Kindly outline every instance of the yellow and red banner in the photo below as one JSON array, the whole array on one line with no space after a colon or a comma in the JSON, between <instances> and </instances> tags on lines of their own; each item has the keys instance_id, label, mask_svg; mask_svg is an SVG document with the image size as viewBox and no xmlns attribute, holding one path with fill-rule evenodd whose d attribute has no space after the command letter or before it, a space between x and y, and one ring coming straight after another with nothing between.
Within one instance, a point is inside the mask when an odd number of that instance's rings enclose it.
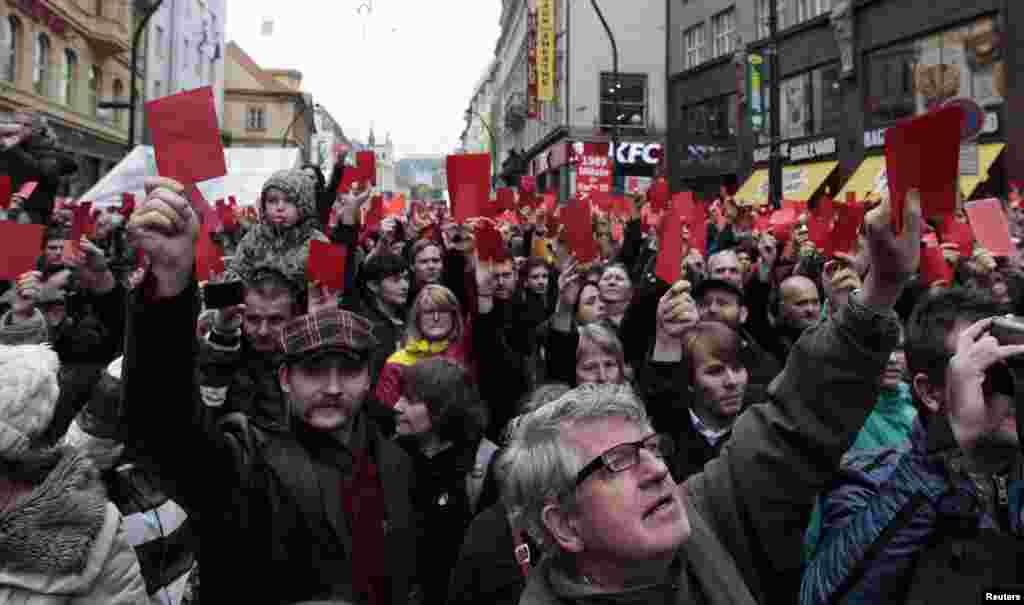
<instances>
[{"instance_id":1,"label":"yellow and red banner","mask_svg":"<svg viewBox=\"0 0 1024 605\"><path fill-rule=\"evenodd\" d=\"M537 99L541 102L549 102L554 100L555 78L556 41L555 22L555 0L537 0L537 49L536 53L537 69Z\"/></svg>"}]
</instances>

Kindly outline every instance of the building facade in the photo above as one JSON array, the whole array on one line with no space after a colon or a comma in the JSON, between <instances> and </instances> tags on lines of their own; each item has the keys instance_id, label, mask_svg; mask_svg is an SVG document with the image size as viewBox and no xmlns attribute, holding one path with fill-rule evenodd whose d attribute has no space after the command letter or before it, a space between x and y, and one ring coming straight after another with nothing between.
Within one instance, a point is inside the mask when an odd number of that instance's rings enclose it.
<instances>
[{"instance_id":1,"label":"building facade","mask_svg":"<svg viewBox=\"0 0 1024 605\"><path fill-rule=\"evenodd\" d=\"M564 199L574 194L577 182L577 150L588 144L608 147L608 154L618 160L620 175L653 178L660 159L668 122L666 111L666 56L664 42L666 27L666 0L634 0L630 2L604 2L600 5L619 47L619 87L615 88L610 40L590 3L561 0L504 0L501 15L501 32L496 48L491 114L495 121L502 178L514 184L518 175L535 175L540 191L557 192ZM544 42L547 17L552 16L550 39ZM610 148L617 127L619 149ZM549 95L540 94L549 80ZM541 71L545 64L551 65L548 75ZM545 55L551 55L550 64L543 61Z\"/></svg>"},{"instance_id":2,"label":"building facade","mask_svg":"<svg viewBox=\"0 0 1024 605\"><path fill-rule=\"evenodd\" d=\"M10 0L0 5L0 113L30 108L46 116L57 135L60 148L74 155L79 167L78 173L69 179L64 194L74 196L84 192L125 155L128 132L128 114L98 108L100 101L127 100L129 88L129 56L133 18L129 3L122 0Z\"/></svg>"},{"instance_id":3,"label":"building facade","mask_svg":"<svg viewBox=\"0 0 1024 605\"><path fill-rule=\"evenodd\" d=\"M318 104L314 107L314 121L315 133L312 138L311 155L309 161L320 167L326 179L330 179L336 160L336 149L341 145L351 148L352 144L344 133L340 125L324 107Z\"/></svg>"},{"instance_id":4,"label":"building facade","mask_svg":"<svg viewBox=\"0 0 1024 605\"><path fill-rule=\"evenodd\" d=\"M303 158L312 158L313 141L312 137L315 132L315 108L310 94L301 90L302 73L294 70L261 69L235 42L228 42L225 51L225 82L223 124L223 135L229 146L248 147L300 147Z\"/></svg>"},{"instance_id":5,"label":"building facade","mask_svg":"<svg viewBox=\"0 0 1024 605\"><path fill-rule=\"evenodd\" d=\"M485 69L474 89L473 95L465 114L466 126L460 136L461 150L466 153L491 153L493 145L497 144L497 134L494 129L495 125L494 116L492 112L493 107L494 85L497 62L492 60Z\"/></svg>"},{"instance_id":6,"label":"building facade","mask_svg":"<svg viewBox=\"0 0 1024 605\"><path fill-rule=\"evenodd\" d=\"M226 0L164 0L147 24L145 62L145 99L150 100L205 86L212 86L219 120L223 124L225 61L224 45L226 17Z\"/></svg>"},{"instance_id":7,"label":"building facade","mask_svg":"<svg viewBox=\"0 0 1024 605\"><path fill-rule=\"evenodd\" d=\"M1008 76L1020 66L1021 37L1015 24L1024 22L1024 4L1002 0L907 2L896 0L779 0L780 137L783 162L783 196L792 199L812 199L825 191L841 198L848 192L869 198L885 187L884 139L886 130L901 119L919 115L943 103L956 102L971 107L982 132L974 143L962 146L960 187L966 198L1006 194L1008 182L1024 178L1017 159L1024 151L1024 118L1015 118L1014 105L1022 103L1015 89L1024 83ZM768 113L757 109L768 97L766 64L768 39L768 0L716 0L699 7L671 2L668 52L670 57L669 98L671 119L669 161L673 185L717 196L719 186L737 187L739 198L756 203L767 202ZM733 48L717 42L728 14L736 32ZM747 85L751 70L766 76L761 89Z\"/></svg>"}]
</instances>

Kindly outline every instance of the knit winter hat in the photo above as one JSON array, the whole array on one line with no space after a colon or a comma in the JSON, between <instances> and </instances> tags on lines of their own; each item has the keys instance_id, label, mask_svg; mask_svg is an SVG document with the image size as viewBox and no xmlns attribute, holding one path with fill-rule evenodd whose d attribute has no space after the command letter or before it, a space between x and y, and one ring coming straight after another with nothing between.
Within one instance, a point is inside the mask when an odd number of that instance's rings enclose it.
<instances>
[{"instance_id":1,"label":"knit winter hat","mask_svg":"<svg viewBox=\"0 0 1024 605\"><path fill-rule=\"evenodd\" d=\"M32 440L43 432L51 421L60 391L58 380L59 363L57 354L47 345L21 345L17 346L0 346L0 458L6 458L20 453L28 449Z\"/></svg>"},{"instance_id":2,"label":"knit winter hat","mask_svg":"<svg viewBox=\"0 0 1024 605\"><path fill-rule=\"evenodd\" d=\"M300 217L299 222L303 222L308 218L316 216L316 204L314 180L311 176L300 170L281 170L273 174L263 185L260 198L261 208L265 212L265 197L268 189L275 188L285 193L290 201L294 203L298 209Z\"/></svg>"}]
</instances>

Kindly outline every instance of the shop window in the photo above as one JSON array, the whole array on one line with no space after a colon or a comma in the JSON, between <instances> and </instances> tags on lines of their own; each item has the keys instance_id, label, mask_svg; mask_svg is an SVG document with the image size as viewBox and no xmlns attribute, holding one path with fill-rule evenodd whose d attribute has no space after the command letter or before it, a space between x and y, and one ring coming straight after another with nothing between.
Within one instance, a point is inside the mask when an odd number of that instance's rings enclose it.
<instances>
[{"instance_id":1,"label":"shop window","mask_svg":"<svg viewBox=\"0 0 1024 605\"><path fill-rule=\"evenodd\" d=\"M780 134L783 139L791 139L836 132L841 128L842 113L838 64L833 64L782 81L780 93L781 99Z\"/></svg>"},{"instance_id":2,"label":"shop window","mask_svg":"<svg viewBox=\"0 0 1024 605\"><path fill-rule=\"evenodd\" d=\"M20 21L12 15L0 20L0 79L10 82L15 82L17 74L18 53L21 31Z\"/></svg>"},{"instance_id":3,"label":"shop window","mask_svg":"<svg viewBox=\"0 0 1024 605\"><path fill-rule=\"evenodd\" d=\"M246 122L246 126L247 130L256 130L261 131L267 129L266 116L266 110L262 107L247 107Z\"/></svg>"},{"instance_id":4,"label":"shop window","mask_svg":"<svg viewBox=\"0 0 1024 605\"><path fill-rule=\"evenodd\" d=\"M34 54L33 83L35 92L40 95L47 96L52 96L51 77L51 46L49 38L46 34L40 33L35 37Z\"/></svg>"},{"instance_id":5,"label":"shop window","mask_svg":"<svg viewBox=\"0 0 1024 605\"><path fill-rule=\"evenodd\" d=\"M685 58L684 69L689 69L697 66L703 62L705 54L705 25L701 23L684 31L683 39L684 43L684 56Z\"/></svg>"},{"instance_id":6,"label":"shop window","mask_svg":"<svg viewBox=\"0 0 1024 605\"><path fill-rule=\"evenodd\" d=\"M61 102L73 108L76 106L77 97L76 92L78 85L78 75L79 65L77 53L71 49L65 49L64 71L61 83L61 91L60 98Z\"/></svg>"},{"instance_id":7,"label":"shop window","mask_svg":"<svg viewBox=\"0 0 1024 605\"><path fill-rule=\"evenodd\" d=\"M882 126L897 120L921 114L951 98L968 97L988 109L1004 103L1007 87L1007 70L999 45L1000 34L995 18L985 17L968 24L916 40L877 51L867 55L867 95L865 103L869 126Z\"/></svg>"},{"instance_id":8,"label":"shop window","mask_svg":"<svg viewBox=\"0 0 1024 605\"><path fill-rule=\"evenodd\" d=\"M608 133L616 126L623 132L641 133L646 130L647 120L647 103L648 95L646 74L619 74L617 83L612 73L603 72L600 79L601 93L600 126L603 132Z\"/></svg>"},{"instance_id":9,"label":"shop window","mask_svg":"<svg viewBox=\"0 0 1024 605\"><path fill-rule=\"evenodd\" d=\"M736 44L736 34L735 9L730 9L712 17L713 47L713 57L719 57L731 54L735 50Z\"/></svg>"}]
</instances>

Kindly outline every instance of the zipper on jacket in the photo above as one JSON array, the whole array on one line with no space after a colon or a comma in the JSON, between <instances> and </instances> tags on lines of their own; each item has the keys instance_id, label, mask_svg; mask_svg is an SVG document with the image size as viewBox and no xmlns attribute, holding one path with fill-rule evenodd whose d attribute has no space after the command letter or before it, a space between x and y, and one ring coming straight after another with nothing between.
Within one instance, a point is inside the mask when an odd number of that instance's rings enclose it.
<instances>
[{"instance_id":1,"label":"zipper on jacket","mask_svg":"<svg viewBox=\"0 0 1024 605\"><path fill-rule=\"evenodd\" d=\"M997 508L995 516L1000 526L1003 531L1009 531L1010 527L1008 505L1009 501L1008 497L1007 478L1005 475L994 475L993 480L995 485L997 497Z\"/></svg>"}]
</instances>

